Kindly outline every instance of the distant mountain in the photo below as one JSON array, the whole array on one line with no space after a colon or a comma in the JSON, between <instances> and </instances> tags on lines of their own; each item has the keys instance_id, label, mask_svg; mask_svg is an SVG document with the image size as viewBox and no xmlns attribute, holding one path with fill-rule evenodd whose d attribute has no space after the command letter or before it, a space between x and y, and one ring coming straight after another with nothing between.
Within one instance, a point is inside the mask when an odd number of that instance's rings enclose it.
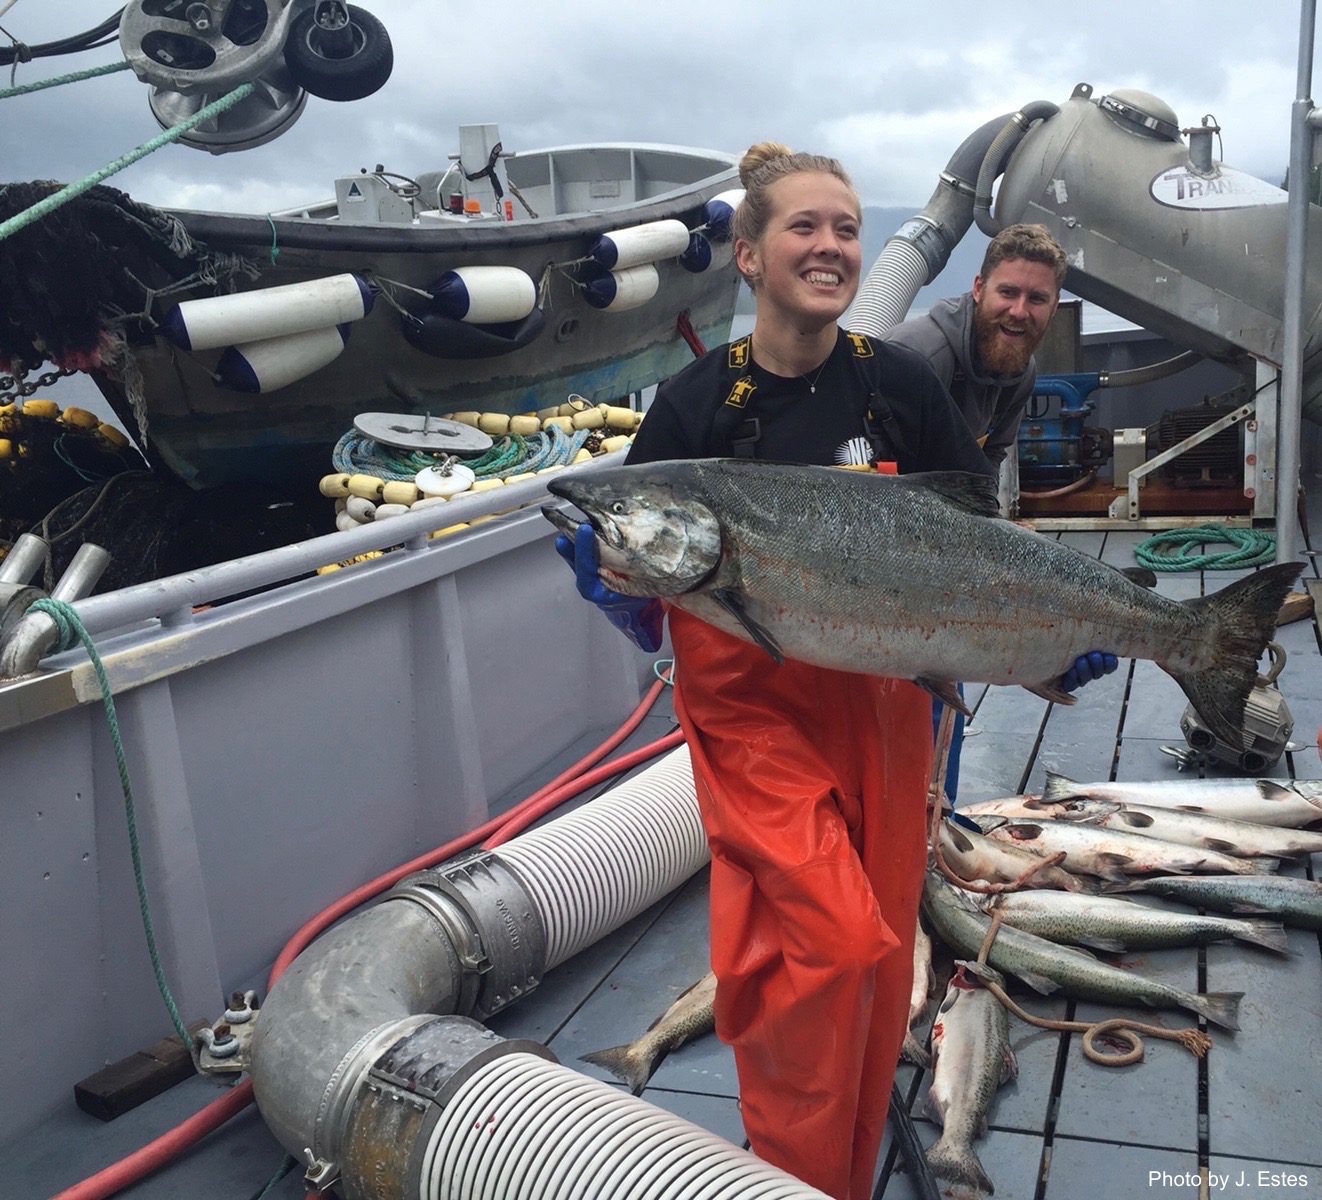
<instances>
[{"instance_id":1,"label":"distant mountain","mask_svg":"<svg viewBox=\"0 0 1322 1200\"><path fill-rule=\"evenodd\" d=\"M933 283L920 290L911 308L912 312L924 311L937 299L957 295L969 289L979 269L989 239L973 225L953 250L946 266ZM865 206L863 213L863 271L864 277L883 249L886 242L903 223L918 212L919 208L908 208ZM752 295L746 288L741 288L737 308L738 313L751 314L754 310Z\"/></svg>"}]
</instances>

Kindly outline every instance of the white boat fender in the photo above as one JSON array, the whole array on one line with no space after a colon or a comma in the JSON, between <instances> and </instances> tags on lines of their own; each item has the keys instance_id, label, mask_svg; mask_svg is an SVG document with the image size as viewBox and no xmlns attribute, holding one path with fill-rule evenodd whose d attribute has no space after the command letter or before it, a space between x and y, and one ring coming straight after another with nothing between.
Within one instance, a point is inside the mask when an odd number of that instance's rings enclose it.
<instances>
[{"instance_id":1,"label":"white boat fender","mask_svg":"<svg viewBox=\"0 0 1322 1200\"><path fill-rule=\"evenodd\" d=\"M735 211L744 198L744 189L738 188L720 193L708 200L704 208L706 234L713 242L725 242L730 240Z\"/></svg>"},{"instance_id":2,"label":"white boat fender","mask_svg":"<svg viewBox=\"0 0 1322 1200\"><path fill-rule=\"evenodd\" d=\"M351 519L360 524L373 520L376 516L377 506L372 501L360 496L352 495L346 499L344 511Z\"/></svg>"},{"instance_id":3,"label":"white boat fender","mask_svg":"<svg viewBox=\"0 0 1322 1200\"><path fill-rule=\"evenodd\" d=\"M344 324L263 339L229 347L221 355L215 368L215 378L220 385L235 391L252 394L268 394L305 377L335 360L347 344L350 326Z\"/></svg>"},{"instance_id":4,"label":"white boat fender","mask_svg":"<svg viewBox=\"0 0 1322 1200\"><path fill-rule=\"evenodd\" d=\"M415 478L416 485L424 497L448 498L470 489L476 480L476 474L470 468L457 463L453 463L446 467L429 467L419 472Z\"/></svg>"},{"instance_id":5,"label":"white boat fender","mask_svg":"<svg viewBox=\"0 0 1322 1200\"><path fill-rule=\"evenodd\" d=\"M536 305L537 291L535 282L526 272L511 266L472 266L456 268L445 273L430 288L434 310L443 316L476 324L498 324L520 321L531 313Z\"/></svg>"},{"instance_id":6,"label":"white boat fender","mask_svg":"<svg viewBox=\"0 0 1322 1200\"><path fill-rule=\"evenodd\" d=\"M684 252L689 243L689 230L683 222L677 219L665 219L607 233L598 237L589 250L589 256L602 267L616 271L676 257Z\"/></svg>"},{"instance_id":7,"label":"white boat fender","mask_svg":"<svg viewBox=\"0 0 1322 1200\"><path fill-rule=\"evenodd\" d=\"M445 359L468 360L495 357L523 348L533 342L545 329L545 317L542 309L534 307L527 315L518 320L483 325L453 318L433 310L400 315L401 329L406 340L417 349L432 356Z\"/></svg>"},{"instance_id":8,"label":"white boat fender","mask_svg":"<svg viewBox=\"0 0 1322 1200\"><path fill-rule=\"evenodd\" d=\"M167 315L160 328L171 341L185 350L207 350L336 326L359 319L371 311L377 288L362 276L346 273L293 284L184 301Z\"/></svg>"},{"instance_id":9,"label":"white boat fender","mask_svg":"<svg viewBox=\"0 0 1322 1200\"><path fill-rule=\"evenodd\" d=\"M618 271L609 271L599 267L585 271L580 284L584 298L589 305L599 309L620 312L640 307L655 295L659 287L659 273L654 265L647 264Z\"/></svg>"},{"instance_id":10,"label":"white boat fender","mask_svg":"<svg viewBox=\"0 0 1322 1200\"><path fill-rule=\"evenodd\" d=\"M729 242L719 242L714 245L707 234L696 231L691 235L689 247L678 259L680 266L693 273L702 273L709 270L722 268L729 264L733 257L733 245Z\"/></svg>"}]
</instances>

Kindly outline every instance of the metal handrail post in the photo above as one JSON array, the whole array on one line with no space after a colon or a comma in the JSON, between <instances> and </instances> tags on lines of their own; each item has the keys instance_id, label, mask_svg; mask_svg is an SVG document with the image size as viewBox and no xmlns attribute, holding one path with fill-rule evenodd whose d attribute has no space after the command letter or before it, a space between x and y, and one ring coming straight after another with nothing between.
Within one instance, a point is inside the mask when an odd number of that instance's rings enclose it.
<instances>
[{"instance_id":1,"label":"metal handrail post","mask_svg":"<svg viewBox=\"0 0 1322 1200\"><path fill-rule=\"evenodd\" d=\"M1297 88L1296 99L1292 107L1287 220L1287 243L1284 306L1284 335L1279 423L1277 490L1277 562L1295 561L1298 556L1297 503L1299 480L1303 370L1303 319L1314 128L1311 94L1316 0L1301 0Z\"/></svg>"}]
</instances>

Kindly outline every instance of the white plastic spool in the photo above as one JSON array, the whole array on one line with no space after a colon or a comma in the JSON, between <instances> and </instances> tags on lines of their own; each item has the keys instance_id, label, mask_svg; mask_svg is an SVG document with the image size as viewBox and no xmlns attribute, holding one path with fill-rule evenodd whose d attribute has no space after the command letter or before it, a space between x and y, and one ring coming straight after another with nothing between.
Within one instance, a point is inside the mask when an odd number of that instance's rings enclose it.
<instances>
[{"instance_id":1,"label":"white plastic spool","mask_svg":"<svg viewBox=\"0 0 1322 1200\"><path fill-rule=\"evenodd\" d=\"M216 377L222 386L245 393L271 393L327 365L339 356L347 342L349 330L347 326L314 329L228 347L217 362Z\"/></svg>"},{"instance_id":2,"label":"white plastic spool","mask_svg":"<svg viewBox=\"0 0 1322 1200\"><path fill-rule=\"evenodd\" d=\"M371 310L374 294L371 284L358 275L347 273L299 283L233 294L183 301L168 316L161 327L170 340L185 349L205 350L275 338L312 330L330 328L359 319Z\"/></svg>"},{"instance_id":3,"label":"white plastic spool","mask_svg":"<svg viewBox=\"0 0 1322 1200\"><path fill-rule=\"evenodd\" d=\"M642 306L655 295L659 287L659 274L657 268L650 263L617 271L609 271L583 285L584 297L590 305L600 309L617 312L628 311Z\"/></svg>"},{"instance_id":4,"label":"white plastic spool","mask_svg":"<svg viewBox=\"0 0 1322 1200\"><path fill-rule=\"evenodd\" d=\"M676 257L688 248L690 232L683 222L677 219L665 219L603 234L597 239L589 253L602 267L617 272L641 265Z\"/></svg>"},{"instance_id":5,"label":"white plastic spool","mask_svg":"<svg viewBox=\"0 0 1322 1200\"><path fill-rule=\"evenodd\" d=\"M448 470L444 472L434 467L425 468L415 476L415 483L425 497L433 497L448 498L470 489L476 480L476 473L462 464L452 464Z\"/></svg>"},{"instance_id":6,"label":"white plastic spool","mask_svg":"<svg viewBox=\"0 0 1322 1200\"><path fill-rule=\"evenodd\" d=\"M521 320L529 315L536 305L537 285L526 272L510 266L471 266L452 269L438 279L431 289L437 311L442 315L474 324L493 324Z\"/></svg>"}]
</instances>

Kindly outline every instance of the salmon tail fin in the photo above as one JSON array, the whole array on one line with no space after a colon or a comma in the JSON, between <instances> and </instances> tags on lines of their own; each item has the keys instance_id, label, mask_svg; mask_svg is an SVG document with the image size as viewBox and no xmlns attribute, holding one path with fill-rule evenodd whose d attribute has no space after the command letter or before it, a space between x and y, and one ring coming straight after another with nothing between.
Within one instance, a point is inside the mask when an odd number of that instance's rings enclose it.
<instances>
[{"instance_id":1,"label":"salmon tail fin","mask_svg":"<svg viewBox=\"0 0 1322 1200\"><path fill-rule=\"evenodd\" d=\"M597 1066L607 1071L626 1084L633 1095L640 1095L658 1064L657 1060L651 1060L639 1054L629 1045L622 1045L581 1056L580 1060Z\"/></svg>"},{"instance_id":2,"label":"salmon tail fin","mask_svg":"<svg viewBox=\"0 0 1322 1200\"><path fill-rule=\"evenodd\" d=\"M1213 992L1199 995L1197 999L1199 1003L1195 1009L1210 1022L1232 1031L1239 1030L1238 1013L1239 1005L1244 992Z\"/></svg>"},{"instance_id":3,"label":"salmon tail fin","mask_svg":"<svg viewBox=\"0 0 1322 1200\"><path fill-rule=\"evenodd\" d=\"M1216 660L1206 669L1185 674L1171 672L1197 712L1217 737L1231 747L1244 744L1243 718L1247 699L1257 680L1259 659L1274 634L1280 608L1302 569L1301 563L1282 563L1263 569L1211 595L1183 602L1189 608L1197 611L1210 625Z\"/></svg>"},{"instance_id":4,"label":"salmon tail fin","mask_svg":"<svg viewBox=\"0 0 1322 1200\"><path fill-rule=\"evenodd\" d=\"M1250 919L1243 922L1243 928L1234 935L1237 940L1256 945L1282 955L1290 955L1285 927L1279 921L1264 919Z\"/></svg>"},{"instance_id":5,"label":"salmon tail fin","mask_svg":"<svg viewBox=\"0 0 1322 1200\"><path fill-rule=\"evenodd\" d=\"M901 1050L901 1059L926 1070L931 1064L930 1054L917 1039L911 1031L905 1035Z\"/></svg>"},{"instance_id":6,"label":"salmon tail fin","mask_svg":"<svg viewBox=\"0 0 1322 1200\"><path fill-rule=\"evenodd\" d=\"M933 1174L952 1183L962 1184L968 1187L978 1188L989 1195L994 1193L994 1187L973 1149L966 1145L954 1145L944 1136L926 1152L927 1163Z\"/></svg>"}]
</instances>

